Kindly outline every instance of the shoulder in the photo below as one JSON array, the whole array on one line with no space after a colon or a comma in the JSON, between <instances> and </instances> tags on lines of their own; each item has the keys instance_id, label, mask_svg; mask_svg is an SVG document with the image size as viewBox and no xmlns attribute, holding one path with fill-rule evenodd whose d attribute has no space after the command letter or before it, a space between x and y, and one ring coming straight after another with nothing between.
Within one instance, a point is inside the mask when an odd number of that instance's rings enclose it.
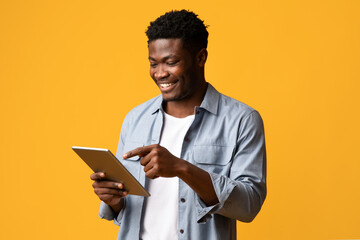
<instances>
[{"instance_id":1,"label":"shoulder","mask_svg":"<svg viewBox=\"0 0 360 240\"><path fill-rule=\"evenodd\" d=\"M218 97L213 99L217 99L218 108L218 112L217 117L223 121L228 122L231 126L235 126L241 132L248 130L251 131L255 130L256 131L263 131L264 126L262 118L257 110L250 106L242 102L231 97L225 95L216 91ZM213 104L217 104L214 101Z\"/></svg>"},{"instance_id":2,"label":"shoulder","mask_svg":"<svg viewBox=\"0 0 360 240\"><path fill-rule=\"evenodd\" d=\"M257 110L256 110L252 107L240 101L233 98L220 93L219 94L219 103L218 101L219 106L218 110L220 115L231 115L236 118L240 119L244 119L248 118L252 116L256 116L260 117L260 116Z\"/></svg>"},{"instance_id":3,"label":"shoulder","mask_svg":"<svg viewBox=\"0 0 360 240\"><path fill-rule=\"evenodd\" d=\"M218 112L221 119L226 119L227 122L231 123L230 125L236 128L238 132L238 137L241 139L245 139L251 136L256 136L260 138L264 137L264 126L262 118L257 110L250 106L242 102L235 99L222 94L220 94L219 101L219 108Z\"/></svg>"}]
</instances>

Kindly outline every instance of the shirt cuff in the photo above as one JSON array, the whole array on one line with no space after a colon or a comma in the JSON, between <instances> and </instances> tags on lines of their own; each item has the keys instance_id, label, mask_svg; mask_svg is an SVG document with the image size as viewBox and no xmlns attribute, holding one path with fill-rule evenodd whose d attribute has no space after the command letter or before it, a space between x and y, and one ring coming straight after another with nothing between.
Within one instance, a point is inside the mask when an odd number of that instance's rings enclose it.
<instances>
[{"instance_id":1,"label":"shirt cuff","mask_svg":"<svg viewBox=\"0 0 360 240\"><path fill-rule=\"evenodd\" d=\"M223 208L226 202L236 185L232 182L227 181L226 177L223 176L215 173L209 172L215 192L217 196L219 202L217 204L210 206L206 206L206 204L202 201L198 195L196 195L197 200L196 203L196 207L198 215L197 220L198 223L204 223L208 220L207 219L212 217L211 214L217 213L219 210Z\"/></svg>"},{"instance_id":2,"label":"shirt cuff","mask_svg":"<svg viewBox=\"0 0 360 240\"><path fill-rule=\"evenodd\" d=\"M126 204L125 198L123 207L117 216L116 215L116 214L111 207L102 201L101 200L99 212L99 217L103 219L110 220L114 220L114 222L115 224L120 226Z\"/></svg>"}]
</instances>

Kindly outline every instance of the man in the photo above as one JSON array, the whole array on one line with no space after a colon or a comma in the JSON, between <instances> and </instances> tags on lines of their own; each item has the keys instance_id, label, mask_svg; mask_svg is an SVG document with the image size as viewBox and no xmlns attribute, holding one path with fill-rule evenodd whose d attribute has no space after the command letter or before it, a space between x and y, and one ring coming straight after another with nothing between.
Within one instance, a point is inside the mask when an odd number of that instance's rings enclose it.
<instances>
[{"instance_id":1,"label":"man","mask_svg":"<svg viewBox=\"0 0 360 240\"><path fill-rule=\"evenodd\" d=\"M147 30L150 67L150 74L161 91L161 95L133 109L125 118L122 128L117 152L117 156L132 174L145 186L152 196L148 198L126 194L126 184L107 181L104 173L100 172L91 174L95 193L102 199L99 216L113 221L120 226L118 239L195 239L236 239L236 220L251 222L259 211L266 196L266 160L263 125L258 112L242 103L221 94L205 81L204 68L207 57L207 41L208 33L204 24L194 13L184 10L169 12L152 22Z\"/></svg>"}]
</instances>

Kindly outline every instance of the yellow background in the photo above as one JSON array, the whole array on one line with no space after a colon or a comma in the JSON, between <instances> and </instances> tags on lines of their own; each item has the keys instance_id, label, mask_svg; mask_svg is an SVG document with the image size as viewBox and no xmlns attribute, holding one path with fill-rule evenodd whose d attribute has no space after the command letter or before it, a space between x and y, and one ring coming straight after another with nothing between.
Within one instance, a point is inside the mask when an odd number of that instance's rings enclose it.
<instances>
[{"instance_id":1,"label":"yellow background","mask_svg":"<svg viewBox=\"0 0 360 240\"><path fill-rule=\"evenodd\" d=\"M71 150L72 145L104 147L115 151L122 121L129 110L159 93L149 76L145 30L149 22L165 12L174 9L192 9L209 25L209 57L206 66L206 79L223 93L251 105L261 113L265 123L268 158L268 195L262 210L252 224L238 223L238 239L349 239L360 238L360 186L359 182L360 92L360 2L356 0L320 1L301 0L289 1L196 1L192 0L174 1L40 1L0 0L0 194L0 239L116 239L118 227L111 222L100 220L97 215L99 201L93 192L89 178L90 170Z\"/></svg>"}]
</instances>

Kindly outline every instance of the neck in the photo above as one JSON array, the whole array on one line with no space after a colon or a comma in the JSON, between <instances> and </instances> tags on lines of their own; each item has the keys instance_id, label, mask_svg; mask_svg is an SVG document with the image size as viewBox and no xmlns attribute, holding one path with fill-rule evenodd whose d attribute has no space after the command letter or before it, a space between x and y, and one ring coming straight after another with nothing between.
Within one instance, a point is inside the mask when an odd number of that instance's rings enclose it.
<instances>
[{"instance_id":1,"label":"neck","mask_svg":"<svg viewBox=\"0 0 360 240\"><path fill-rule=\"evenodd\" d=\"M207 83L204 81L202 85L197 89L197 93L192 96L191 98L180 100L182 101L171 101L164 103L164 109L166 113L172 116L179 118L183 118L194 114L194 110L195 106L200 106L204 98L207 88Z\"/></svg>"}]
</instances>

